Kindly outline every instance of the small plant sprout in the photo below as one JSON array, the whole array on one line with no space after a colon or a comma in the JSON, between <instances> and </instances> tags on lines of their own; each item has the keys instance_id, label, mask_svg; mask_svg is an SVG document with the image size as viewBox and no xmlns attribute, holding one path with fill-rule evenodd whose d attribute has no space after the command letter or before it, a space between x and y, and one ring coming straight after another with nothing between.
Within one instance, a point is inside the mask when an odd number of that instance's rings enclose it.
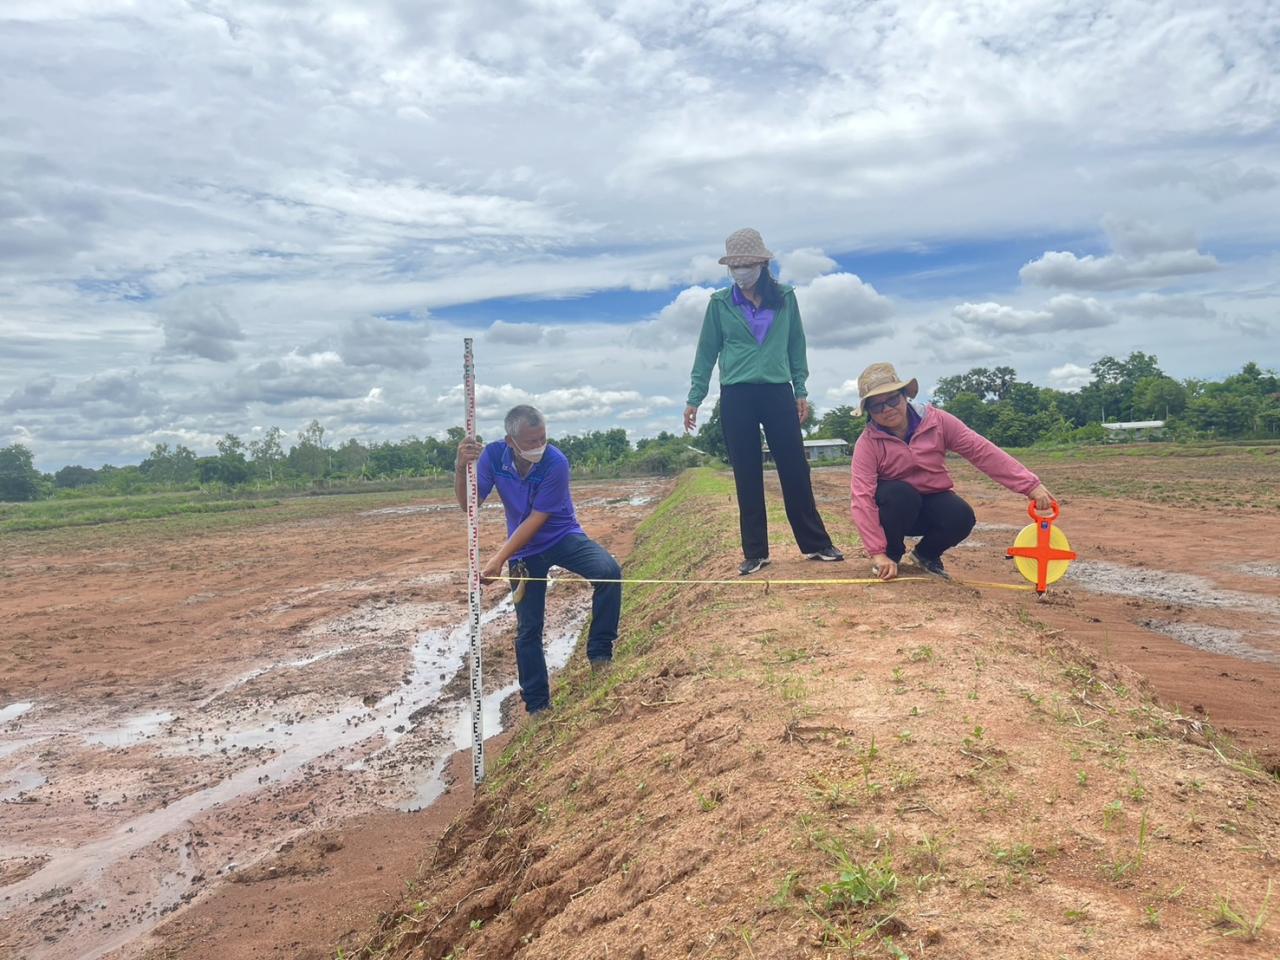
<instances>
[{"instance_id":1,"label":"small plant sprout","mask_svg":"<svg viewBox=\"0 0 1280 960\"><path fill-rule=\"evenodd\" d=\"M928 662L933 660L934 654L932 648L926 645L915 647L909 654L909 659L913 662Z\"/></svg>"},{"instance_id":2,"label":"small plant sprout","mask_svg":"<svg viewBox=\"0 0 1280 960\"><path fill-rule=\"evenodd\" d=\"M697 801L699 808L703 812L711 812L718 808L723 802L725 798L721 791L713 788L707 794L697 793Z\"/></svg>"},{"instance_id":3,"label":"small plant sprout","mask_svg":"<svg viewBox=\"0 0 1280 960\"><path fill-rule=\"evenodd\" d=\"M837 809L854 806L856 802L857 792L855 784L848 781L830 780L823 777L815 777L816 788L815 796L827 809Z\"/></svg>"},{"instance_id":4,"label":"small plant sprout","mask_svg":"<svg viewBox=\"0 0 1280 960\"><path fill-rule=\"evenodd\" d=\"M798 871L791 870L787 872L780 883L778 889L773 896L770 901L775 907L783 908L795 895L795 886L800 875Z\"/></svg>"},{"instance_id":5,"label":"small plant sprout","mask_svg":"<svg viewBox=\"0 0 1280 960\"><path fill-rule=\"evenodd\" d=\"M1132 783L1128 792L1128 796L1136 803L1142 803L1146 797L1146 790L1142 785L1136 774L1131 774L1132 778Z\"/></svg>"},{"instance_id":6,"label":"small plant sprout","mask_svg":"<svg viewBox=\"0 0 1280 960\"><path fill-rule=\"evenodd\" d=\"M1106 830L1111 830L1118 819L1123 818L1124 814L1123 802L1119 800L1116 800L1103 806L1103 828Z\"/></svg>"},{"instance_id":7,"label":"small plant sprout","mask_svg":"<svg viewBox=\"0 0 1280 960\"><path fill-rule=\"evenodd\" d=\"M1036 859L1036 852L1033 846L1026 843L1019 842L1003 846L998 845L992 848L991 855L999 864L1021 870L1033 864Z\"/></svg>"},{"instance_id":8,"label":"small plant sprout","mask_svg":"<svg viewBox=\"0 0 1280 960\"><path fill-rule=\"evenodd\" d=\"M899 880L892 868L892 859L888 854L866 865L856 864L841 844L835 843L830 850L838 870L838 880L819 885L819 890L826 898L827 911L849 907L866 906L893 897L896 892Z\"/></svg>"},{"instance_id":9,"label":"small plant sprout","mask_svg":"<svg viewBox=\"0 0 1280 960\"><path fill-rule=\"evenodd\" d=\"M1158 908L1154 905L1149 905L1144 909L1143 925L1153 928L1159 928L1162 924L1161 914Z\"/></svg>"},{"instance_id":10,"label":"small plant sprout","mask_svg":"<svg viewBox=\"0 0 1280 960\"><path fill-rule=\"evenodd\" d=\"M1077 784L1081 787L1086 787L1088 783L1088 773L1082 769L1077 772Z\"/></svg>"},{"instance_id":11,"label":"small plant sprout","mask_svg":"<svg viewBox=\"0 0 1280 960\"><path fill-rule=\"evenodd\" d=\"M1255 940L1266 922L1269 913L1272 890L1272 881L1268 880L1261 907L1255 916L1250 917L1246 909L1234 906L1226 897L1218 896L1214 910L1213 925L1222 929L1223 936L1234 937L1247 941Z\"/></svg>"}]
</instances>

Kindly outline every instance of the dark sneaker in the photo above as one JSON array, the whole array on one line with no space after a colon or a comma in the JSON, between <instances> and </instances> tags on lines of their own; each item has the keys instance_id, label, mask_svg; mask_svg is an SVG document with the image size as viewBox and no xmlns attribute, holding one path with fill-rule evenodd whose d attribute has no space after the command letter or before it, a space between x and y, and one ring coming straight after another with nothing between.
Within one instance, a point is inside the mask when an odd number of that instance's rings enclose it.
<instances>
[{"instance_id":1,"label":"dark sneaker","mask_svg":"<svg viewBox=\"0 0 1280 960\"><path fill-rule=\"evenodd\" d=\"M910 554L911 563L924 572L943 579L950 579L940 558L931 558L920 554L913 548Z\"/></svg>"},{"instance_id":2,"label":"dark sneaker","mask_svg":"<svg viewBox=\"0 0 1280 960\"><path fill-rule=\"evenodd\" d=\"M829 562L836 562L844 560L844 555L837 549L833 545L821 550L804 554L807 559Z\"/></svg>"},{"instance_id":3,"label":"dark sneaker","mask_svg":"<svg viewBox=\"0 0 1280 960\"><path fill-rule=\"evenodd\" d=\"M746 559L739 565L739 574L744 576L755 573L771 563L771 559L767 557L761 558Z\"/></svg>"}]
</instances>

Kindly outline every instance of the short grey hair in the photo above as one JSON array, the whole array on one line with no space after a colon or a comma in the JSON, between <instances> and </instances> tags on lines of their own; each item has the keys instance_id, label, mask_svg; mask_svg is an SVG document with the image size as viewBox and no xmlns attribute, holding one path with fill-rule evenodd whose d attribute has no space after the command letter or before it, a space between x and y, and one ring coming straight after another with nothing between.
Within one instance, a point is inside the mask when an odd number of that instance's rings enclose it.
<instances>
[{"instance_id":1,"label":"short grey hair","mask_svg":"<svg viewBox=\"0 0 1280 960\"><path fill-rule=\"evenodd\" d=\"M524 427L537 427L545 425L545 419L542 413L536 408L530 405L517 405L507 413L504 422L504 428L507 436L513 437Z\"/></svg>"}]
</instances>

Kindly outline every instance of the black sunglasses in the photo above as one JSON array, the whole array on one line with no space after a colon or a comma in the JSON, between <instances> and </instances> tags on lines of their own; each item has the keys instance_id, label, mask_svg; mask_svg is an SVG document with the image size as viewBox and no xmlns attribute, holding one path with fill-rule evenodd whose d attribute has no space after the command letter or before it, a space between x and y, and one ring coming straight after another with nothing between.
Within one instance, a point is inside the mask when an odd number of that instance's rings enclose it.
<instances>
[{"instance_id":1,"label":"black sunglasses","mask_svg":"<svg viewBox=\"0 0 1280 960\"><path fill-rule=\"evenodd\" d=\"M882 400L876 400L868 401L867 406L868 412L875 414L879 413L889 407L896 407L905 396L901 392L897 392Z\"/></svg>"}]
</instances>

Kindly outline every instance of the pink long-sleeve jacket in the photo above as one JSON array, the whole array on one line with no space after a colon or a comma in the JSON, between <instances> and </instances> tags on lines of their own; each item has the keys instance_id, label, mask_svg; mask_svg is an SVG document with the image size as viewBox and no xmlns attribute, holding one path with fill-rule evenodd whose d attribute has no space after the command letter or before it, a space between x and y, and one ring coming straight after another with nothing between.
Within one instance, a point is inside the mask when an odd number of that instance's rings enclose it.
<instances>
[{"instance_id":1,"label":"pink long-sleeve jacket","mask_svg":"<svg viewBox=\"0 0 1280 960\"><path fill-rule=\"evenodd\" d=\"M880 479L904 480L923 495L951 490L955 485L945 465L946 452L957 452L993 480L1018 494L1027 495L1040 483L1037 476L990 441L978 434L953 415L936 407L913 403L913 407L922 419L908 443L894 435L869 424L856 441L851 466L851 512L868 556L883 554L887 545L875 499L877 484Z\"/></svg>"}]
</instances>

